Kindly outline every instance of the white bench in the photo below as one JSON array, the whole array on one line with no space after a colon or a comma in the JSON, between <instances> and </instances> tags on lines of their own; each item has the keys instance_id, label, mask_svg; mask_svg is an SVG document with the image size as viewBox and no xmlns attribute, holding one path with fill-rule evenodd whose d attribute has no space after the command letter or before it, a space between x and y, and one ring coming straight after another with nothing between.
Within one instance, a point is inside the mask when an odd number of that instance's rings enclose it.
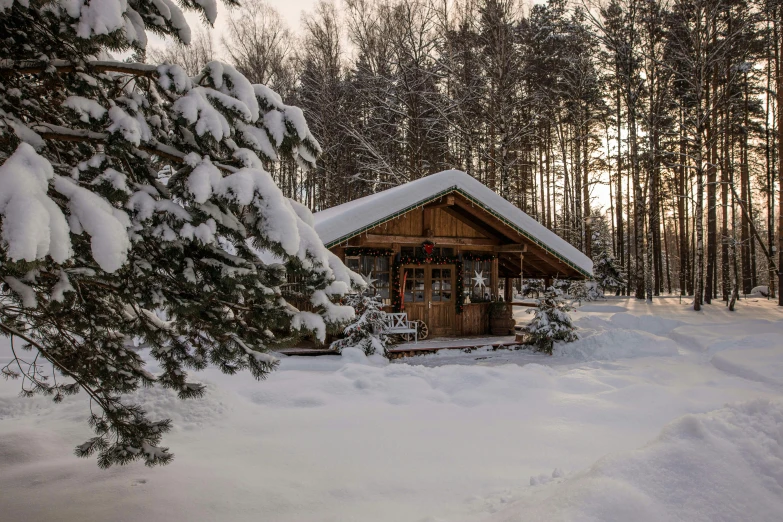
<instances>
[{"instance_id":1,"label":"white bench","mask_svg":"<svg viewBox=\"0 0 783 522\"><path fill-rule=\"evenodd\" d=\"M385 313L385 328L384 333L389 334L413 334L416 344L418 341L418 332L415 321L408 321L407 317L407 313Z\"/></svg>"}]
</instances>

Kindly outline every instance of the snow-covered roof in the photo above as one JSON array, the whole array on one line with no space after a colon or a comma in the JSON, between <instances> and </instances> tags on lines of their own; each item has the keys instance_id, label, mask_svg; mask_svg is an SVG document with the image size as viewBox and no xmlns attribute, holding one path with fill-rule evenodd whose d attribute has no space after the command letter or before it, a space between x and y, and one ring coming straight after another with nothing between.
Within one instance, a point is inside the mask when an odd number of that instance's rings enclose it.
<instances>
[{"instance_id":1,"label":"snow-covered roof","mask_svg":"<svg viewBox=\"0 0 783 522\"><path fill-rule=\"evenodd\" d=\"M529 240L585 275L592 276L593 262L581 252L521 210L475 179L462 171L448 170L328 209L314 214L315 229L326 246L331 247L387 221L391 218L418 207L451 192L458 192L514 229Z\"/></svg>"}]
</instances>

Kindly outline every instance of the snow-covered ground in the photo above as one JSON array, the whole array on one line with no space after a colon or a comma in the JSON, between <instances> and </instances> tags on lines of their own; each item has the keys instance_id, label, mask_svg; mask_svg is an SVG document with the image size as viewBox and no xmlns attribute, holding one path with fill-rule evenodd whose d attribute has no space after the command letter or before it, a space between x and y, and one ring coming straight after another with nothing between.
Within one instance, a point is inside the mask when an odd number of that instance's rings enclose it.
<instances>
[{"instance_id":1,"label":"snow-covered ground","mask_svg":"<svg viewBox=\"0 0 783 522\"><path fill-rule=\"evenodd\" d=\"M608 301L586 304L573 315L583 337L550 357L521 351L448 352L389 363L349 350L341 357L284 357L280 370L259 384L246 374L228 378L213 370L202 372L201 379L211 384L206 399L183 403L164 390L144 390L138 397L155 416L172 416L176 429L164 439L176 456L172 465L152 470L140 464L106 470L71 455L72 448L90 436L84 395L70 398L58 406L43 398L17 398L18 383L0 381L0 515L3 520L128 521L190 520L195 521L476 521L587 520L778 521L783 510L783 311L765 299L742 300L733 314L717 303L696 314L677 298L663 298L652 304L611 297ZM8 360L7 342L3 341L0 359Z\"/></svg>"}]
</instances>

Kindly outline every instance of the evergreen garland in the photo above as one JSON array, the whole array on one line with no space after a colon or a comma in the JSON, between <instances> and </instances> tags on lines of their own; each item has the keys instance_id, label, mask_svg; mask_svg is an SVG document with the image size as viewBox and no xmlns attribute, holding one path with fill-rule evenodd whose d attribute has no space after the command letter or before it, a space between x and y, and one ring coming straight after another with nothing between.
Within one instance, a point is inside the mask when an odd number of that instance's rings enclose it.
<instances>
[{"instance_id":1,"label":"evergreen garland","mask_svg":"<svg viewBox=\"0 0 783 522\"><path fill-rule=\"evenodd\" d=\"M361 256L374 257L390 257L394 255L394 251L392 249L384 248L360 247L347 247L345 250L345 255L349 257Z\"/></svg>"}]
</instances>

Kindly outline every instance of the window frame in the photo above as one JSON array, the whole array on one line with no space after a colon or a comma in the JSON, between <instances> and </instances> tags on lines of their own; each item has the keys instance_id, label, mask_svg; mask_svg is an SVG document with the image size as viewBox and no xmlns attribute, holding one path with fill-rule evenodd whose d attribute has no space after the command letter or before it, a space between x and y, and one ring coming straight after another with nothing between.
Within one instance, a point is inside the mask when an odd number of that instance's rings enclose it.
<instances>
[{"instance_id":1,"label":"window frame","mask_svg":"<svg viewBox=\"0 0 783 522\"><path fill-rule=\"evenodd\" d=\"M363 276L370 274L365 269L367 260L372 259L372 278L376 280L373 287L368 288L367 295L374 296L379 296L382 300L391 302L391 279L393 264L391 256L377 256L356 255L352 256L345 256L345 263L348 268ZM357 266L353 267L352 261L356 261ZM385 261L385 270L382 265ZM383 295L384 290L386 295Z\"/></svg>"}]
</instances>

